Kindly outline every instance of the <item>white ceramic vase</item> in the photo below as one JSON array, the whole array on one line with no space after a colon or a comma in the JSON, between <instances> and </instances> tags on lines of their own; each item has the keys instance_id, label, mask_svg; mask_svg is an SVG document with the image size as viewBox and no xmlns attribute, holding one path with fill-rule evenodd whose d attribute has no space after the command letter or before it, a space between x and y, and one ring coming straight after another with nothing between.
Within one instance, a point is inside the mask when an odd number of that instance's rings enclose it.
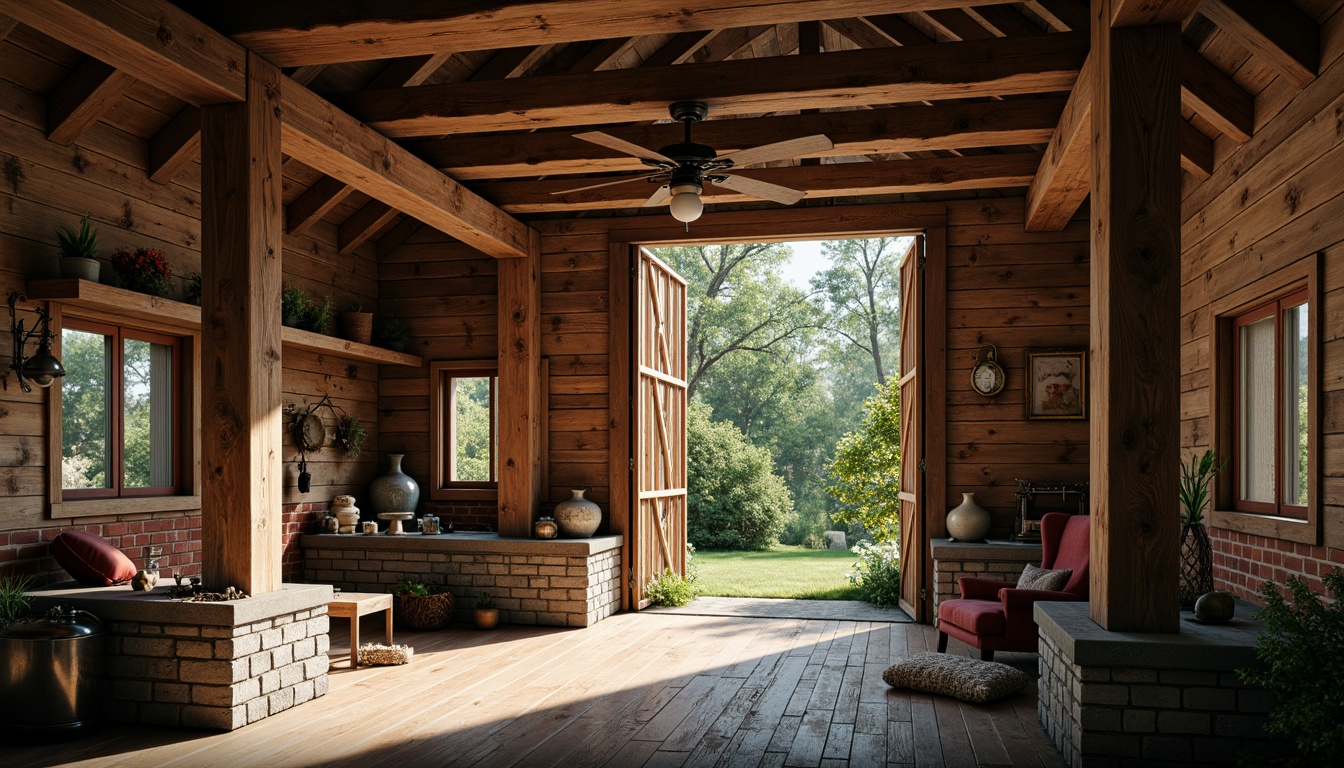
<instances>
[{"instance_id":1,"label":"white ceramic vase","mask_svg":"<svg viewBox=\"0 0 1344 768\"><path fill-rule=\"evenodd\" d=\"M948 513L946 519L946 526L950 537L955 541L974 542L984 541L991 527L991 518L989 512L977 504L973 493L963 493L963 502Z\"/></svg>"},{"instance_id":2,"label":"white ceramic vase","mask_svg":"<svg viewBox=\"0 0 1344 768\"><path fill-rule=\"evenodd\" d=\"M560 536L567 538L589 538L595 533L601 522L601 510L597 504L584 498L585 489L573 489L571 499L560 502L556 505L553 515L558 526Z\"/></svg>"}]
</instances>

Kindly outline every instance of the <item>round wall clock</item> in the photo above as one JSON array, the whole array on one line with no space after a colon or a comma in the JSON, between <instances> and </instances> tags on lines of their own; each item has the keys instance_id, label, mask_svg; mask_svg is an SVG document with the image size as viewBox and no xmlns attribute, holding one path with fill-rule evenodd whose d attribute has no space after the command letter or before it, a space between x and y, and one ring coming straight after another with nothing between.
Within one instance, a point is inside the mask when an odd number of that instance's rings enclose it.
<instances>
[{"instance_id":1,"label":"round wall clock","mask_svg":"<svg viewBox=\"0 0 1344 768\"><path fill-rule=\"evenodd\" d=\"M979 361L973 369L971 375L972 387L979 394L983 396L993 396L1002 391L1006 383L1006 377L1002 368L997 362L997 349L992 345L987 345L982 351L987 347L990 351L985 360Z\"/></svg>"}]
</instances>

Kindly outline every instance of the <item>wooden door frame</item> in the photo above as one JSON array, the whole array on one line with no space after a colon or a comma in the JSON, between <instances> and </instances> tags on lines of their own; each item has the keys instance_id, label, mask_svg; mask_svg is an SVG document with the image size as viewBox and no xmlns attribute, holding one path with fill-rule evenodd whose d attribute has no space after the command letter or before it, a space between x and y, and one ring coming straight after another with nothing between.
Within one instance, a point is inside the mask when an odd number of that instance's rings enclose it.
<instances>
[{"instance_id":1,"label":"wooden door frame","mask_svg":"<svg viewBox=\"0 0 1344 768\"><path fill-rule=\"evenodd\" d=\"M621 610L631 610L633 556L628 537L636 509L632 501L633 469L633 377L639 372L633 365L633 324L634 254L638 248L742 242L773 242L924 234L927 264L926 289L937 288L942 311L926 329L926 367L942 377L928 385L924 422L933 427L925 432L927 502L921 505L925 534L920 551L927 551L930 537L945 536L946 464L946 243L947 209L944 203L894 203L877 205L829 206L758 211L726 211L707 214L694 223L692 232L662 213L613 221L607 232L609 260L608 300L609 342L608 346L610 531L623 536ZM932 603L932 557L926 557L924 580L926 616Z\"/></svg>"}]
</instances>

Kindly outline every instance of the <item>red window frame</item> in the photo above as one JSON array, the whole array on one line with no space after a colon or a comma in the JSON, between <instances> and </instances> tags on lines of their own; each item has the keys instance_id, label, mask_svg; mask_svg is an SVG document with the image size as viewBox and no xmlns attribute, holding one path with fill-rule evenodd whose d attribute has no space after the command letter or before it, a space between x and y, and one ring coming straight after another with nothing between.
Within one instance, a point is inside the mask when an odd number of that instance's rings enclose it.
<instances>
[{"instance_id":1,"label":"red window frame","mask_svg":"<svg viewBox=\"0 0 1344 768\"><path fill-rule=\"evenodd\" d=\"M113 375L107 384L109 417L108 442L110 487L90 489L61 489L62 499L70 500L171 496L181 493L183 456L182 445L182 432L185 415L181 397L185 368L182 343L179 337L108 324L70 318L63 322L62 329L101 335L112 339L109 366L112 372L122 372L119 376ZM124 342L128 339L167 346L172 349L173 369L170 406L173 416L171 445L173 482L169 486L139 487L126 487L124 483L124 393L125 383Z\"/></svg>"},{"instance_id":2,"label":"red window frame","mask_svg":"<svg viewBox=\"0 0 1344 768\"><path fill-rule=\"evenodd\" d=\"M1281 500L1285 468L1284 456L1285 440L1283 363L1284 359L1284 328L1283 317L1285 310L1306 304L1309 313L1315 311L1310 306L1308 289L1304 288L1267 302L1234 317L1232 345L1234 353L1232 435L1233 439L1232 474L1232 492L1236 511L1306 520L1308 511L1308 506L1285 503ZM1275 467L1273 489L1274 503L1241 499L1242 433L1242 355L1241 332L1244 327L1270 316L1274 316L1274 457Z\"/></svg>"}]
</instances>

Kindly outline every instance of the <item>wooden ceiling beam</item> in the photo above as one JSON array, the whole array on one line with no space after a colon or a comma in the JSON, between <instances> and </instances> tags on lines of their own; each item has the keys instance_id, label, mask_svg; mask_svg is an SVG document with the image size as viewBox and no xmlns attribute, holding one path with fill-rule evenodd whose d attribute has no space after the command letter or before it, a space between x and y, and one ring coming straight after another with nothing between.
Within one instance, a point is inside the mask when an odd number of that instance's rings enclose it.
<instances>
[{"instance_id":1,"label":"wooden ceiling beam","mask_svg":"<svg viewBox=\"0 0 1344 768\"><path fill-rule=\"evenodd\" d=\"M428 54L392 59L365 87L370 89L402 87L420 85L446 63L452 54Z\"/></svg>"},{"instance_id":2,"label":"wooden ceiling beam","mask_svg":"<svg viewBox=\"0 0 1344 768\"><path fill-rule=\"evenodd\" d=\"M284 82L281 99L284 121L282 134L287 152L298 160L446 233L489 255L501 258L523 257L532 251L538 233L489 203L301 85Z\"/></svg>"},{"instance_id":3,"label":"wooden ceiling beam","mask_svg":"<svg viewBox=\"0 0 1344 768\"><path fill-rule=\"evenodd\" d=\"M879 48L890 47L898 45L892 38L880 31L865 19L857 18L827 20L824 24L839 34L862 48Z\"/></svg>"},{"instance_id":4,"label":"wooden ceiling beam","mask_svg":"<svg viewBox=\"0 0 1344 768\"><path fill-rule=\"evenodd\" d=\"M974 17L983 25L988 27L999 36L1007 37L1016 36L1027 36L1045 34L1045 31L1038 27L1011 6L992 5L968 8L967 13Z\"/></svg>"},{"instance_id":5,"label":"wooden ceiling beam","mask_svg":"<svg viewBox=\"0 0 1344 768\"><path fill-rule=\"evenodd\" d=\"M583 125L623 123L664 119L668 103L683 100L707 101L713 113L741 114L1061 91L1072 87L1089 45L1086 35L1067 33L1020 39L1010 38L919 47L829 52L823 68L809 57L786 56L755 60L722 62L490 82L430 85L411 88L349 93L330 97L356 117L388 136L407 137Z\"/></svg>"},{"instance_id":6,"label":"wooden ceiling beam","mask_svg":"<svg viewBox=\"0 0 1344 768\"><path fill-rule=\"evenodd\" d=\"M379 201L373 200L363 206L338 227L338 254L347 255L366 242L398 215L398 211Z\"/></svg>"},{"instance_id":7,"label":"wooden ceiling beam","mask_svg":"<svg viewBox=\"0 0 1344 768\"><path fill-rule=\"evenodd\" d=\"M1090 24L1089 3L1085 0L1029 0L1025 4L1042 17L1052 21L1055 26L1070 31L1083 32L1089 30Z\"/></svg>"},{"instance_id":8,"label":"wooden ceiling beam","mask_svg":"<svg viewBox=\"0 0 1344 768\"><path fill-rule=\"evenodd\" d=\"M1316 77L1320 62L1320 31L1318 25L1290 2L1267 3L1262 0L1208 0L1200 9L1202 13L1256 56L1262 58L1293 86L1299 88L1305 87Z\"/></svg>"},{"instance_id":9,"label":"wooden ceiling beam","mask_svg":"<svg viewBox=\"0 0 1344 768\"><path fill-rule=\"evenodd\" d=\"M440 0L399 0L395 3L333 3L328 0L237 0L227 3L200 0L188 4L193 11L241 44L281 66L390 58L420 54L492 49L522 45L555 44L585 40L735 28L842 17L996 4L1010 0L815 0L741 0L727 4L717 0L681 0L672 6L663 0L567 0L563 2L536 0L503 4L445 3Z\"/></svg>"},{"instance_id":10,"label":"wooden ceiling beam","mask_svg":"<svg viewBox=\"0 0 1344 768\"><path fill-rule=\"evenodd\" d=\"M245 99L245 50L178 7L160 0L0 0L0 12L79 50L136 79L149 83L169 94L194 105L233 102Z\"/></svg>"},{"instance_id":11,"label":"wooden ceiling beam","mask_svg":"<svg viewBox=\"0 0 1344 768\"><path fill-rule=\"evenodd\" d=\"M150 139L148 149L149 179L161 183L167 184L183 169L198 157L200 152L201 116L199 107L187 106L180 110L165 127Z\"/></svg>"},{"instance_id":12,"label":"wooden ceiling beam","mask_svg":"<svg viewBox=\"0 0 1344 768\"><path fill-rule=\"evenodd\" d=\"M953 40L969 41L993 38L995 35L983 26L974 18L961 9L946 9L929 11L922 14L932 25Z\"/></svg>"},{"instance_id":13,"label":"wooden ceiling beam","mask_svg":"<svg viewBox=\"0 0 1344 768\"><path fill-rule=\"evenodd\" d=\"M1040 162L1040 153L974 156L747 169L736 174L805 191L809 199L906 193L1020 187L1029 184ZM541 181L511 181L485 182L472 186L482 195L493 200L504 210L515 213L538 213L593 209L637 208L655 191L653 184L635 182L565 195L552 195L583 183L574 179L550 179ZM760 200L709 184L705 188L705 202L709 204Z\"/></svg>"},{"instance_id":14,"label":"wooden ceiling beam","mask_svg":"<svg viewBox=\"0 0 1344 768\"><path fill-rule=\"evenodd\" d=\"M1207 178L1212 174L1215 164L1215 155L1214 142L1188 121L1182 120L1181 132L1179 138L1182 169L1200 180Z\"/></svg>"},{"instance_id":15,"label":"wooden ceiling beam","mask_svg":"<svg viewBox=\"0 0 1344 768\"><path fill-rule=\"evenodd\" d=\"M1112 0L1111 27L1141 26L1183 22L1199 10L1202 0L1134 0ZM1264 0L1251 0L1256 3Z\"/></svg>"},{"instance_id":16,"label":"wooden ceiling beam","mask_svg":"<svg viewBox=\"0 0 1344 768\"><path fill-rule=\"evenodd\" d=\"M410 217L403 216L391 229L378 240L376 250L380 259L393 252L403 244L416 232L423 226L420 222Z\"/></svg>"},{"instance_id":17,"label":"wooden ceiling beam","mask_svg":"<svg viewBox=\"0 0 1344 768\"><path fill-rule=\"evenodd\" d=\"M652 67L669 66L683 63L715 33L711 31L704 31L682 32L673 36L641 63L641 67Z\"/></svg>"},{"instance_id":18,"label":"wooden ceiling beam","mask_svg":"<svg viewBox=\"0 0 1344 768\"><path fill-rule=\"evenodd\" d=\"M62 145L70 145L102 118L130 89L137 80L131 75L89 56L75 68L47 99L47 139Z\"/></svg>"},{"instance_id":19,"label":"wooden ceiling beam","mask_svg":"<svg viewBox=\"0 0 1344 768\"><path fill-rule=\"evenodd\" d=\"M298 235L305 231L335 209L354 189L349 184L329 176L322 176L285 208L285 232L290 235Z\"/></svg>"},{"instance_id":20,"label":"wooden ceiling beam","mask_svg":"<svg viewBox=\"0 0 1344 768\"><path fill-rule=\"evenodd\" d=\"M1222 133L1239 144L1249 140L1254 130L1254 97L1243 89L1232 79L1189 46L1182 45L1180 65L1181 97L1182 103L1207 120Z\"/></svg>"},{"instance_id":21,"label":"wooden ceiling beam","mask_svg":"<svg viewBox=\"0 0 1344 768\"><path fill-rule=\"evenodd\" d=\"M919 29L897 14L888 14L868 15L863 17L865 21L900 45L906 47L932 44L936 42Z\"/></svg>"},{"instance_id":22,"label":"wooden ceiling beam","mask_svg":"<svg viewBox=\"0 0 1344 768\"><path fill-rule=\"evenodd\" d=\"M946 103L923 107L910 107L707 121L695 127L695 139L723 152L820 133L826 134L836 146L831 150L811 157L860 155L1036 144L1048 142L1067 100L1061 96L996 102ZM500 179L571 174L636 171L646 168L637 158L606 150L574 138L570 129L507 135L464 135L414 142L404 145L414 154L460 180ZM680 125L666 123L653 125L611 126L605 132L640 146L656 148L681 140Z\"/></svg>"},{"instance_id":23,"label":"wooden ceiling beam","mask_svg":"<svg viewBox=\"0 0 1344 768\"><path fill-rule=\"evenodd\" d=\"M17 20L11 17L0 14L0 42L7 38L8 36L18 24Z\"/></svg>"},{"instance_id":24,"label":"wooden ceiling beam","mask_svg":"<svg viewBox=\"0 0 1344 768\"><path fill-rule=\"evenodd\" d=\"M1093 81L1093 58L1089 56L1065 107L1057 127L1048 145L1039 168L1027 192L1025 204L1026 211L1024 228L1028 231L1055 231L1064 229L1090 191L1092 174L1091 165Z\"/></svg>"}]
</instances>

